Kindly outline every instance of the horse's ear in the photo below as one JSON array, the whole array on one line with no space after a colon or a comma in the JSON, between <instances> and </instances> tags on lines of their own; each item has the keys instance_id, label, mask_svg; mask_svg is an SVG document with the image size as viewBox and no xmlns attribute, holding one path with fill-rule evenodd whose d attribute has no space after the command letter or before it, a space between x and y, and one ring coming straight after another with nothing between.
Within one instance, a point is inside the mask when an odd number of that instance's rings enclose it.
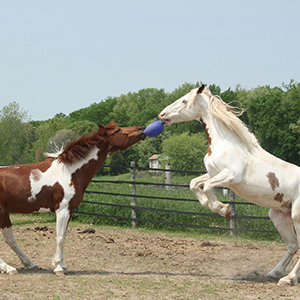
<instances>
[{"instance_id":1,"label":"horse's ear","mask_svg":"<svg viewBox=\"0 0 300 300\"><path fill-rule=\"evenodd\" d=\"M116 121L112 121L106 126L106 130L113 130L117 128L119 126L114 122Z\"/></svg>"},{"instance_id":2,"label":"horse's ear","mask_svg":"<svg viewBox=\"0 0 300 300\"><path fill-rule=\"evenodd\" d=\"M202 83L201 87L198 88L197 93L197 94L201 94L203 91L205 87L204 83L203 85Z\"/></svg>"},{"instance_id":3,"label":"horse's ear","mask_svg":"<svg viewBox=\"0 0 300 300\"><path fill-rule=\"evenodd\" d=\"M102 124L98 124L98 134L102 136L106 133L106 129Z\"/></svg>"}]
</instances>

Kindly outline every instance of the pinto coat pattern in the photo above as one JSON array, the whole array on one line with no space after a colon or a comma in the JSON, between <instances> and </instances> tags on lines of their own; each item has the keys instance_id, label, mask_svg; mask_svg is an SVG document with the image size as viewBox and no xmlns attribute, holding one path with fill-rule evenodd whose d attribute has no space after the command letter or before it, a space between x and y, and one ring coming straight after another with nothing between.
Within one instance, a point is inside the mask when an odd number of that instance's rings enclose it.
<instances>
[{"instance_id":1,"label":"pinto coat pattern","mask_svg":"<svg viewBox=\"0 0 300 300\"><path fill-rule=\"evenodd\" d=\"M179 122L197 120L203 124L208 138L209 148L204 158L207 174L191 180L190 188L195 194L202 205L223 216L230 218L231 214L230 208L218 200L212 191L217 187L226 187L232 190L241 197L256 204L270 208L269 215L275 226L287 244L287 253L275 268L267 275L280 278L279 284L297 285L300 271L300 259L293 270L286 276L290 262L298 249L298 237L300 237L300 168L275 157L263 149L254 136L237 116L242 113L223 101L218 97L212 95L208 87L203 86L193 90L168 106L158 116L168 125Z\"/></svg>"},{"instance_id":2,"label":"pinto coat pattern","mask_svg":"<svg viewBox=\"0 0 300 300\"><path fill-rule=\"evenodd\" d=\"M66 230L70 219L75 208L81 203L85 191L90 181L108 156L109 155L119 150L124 150L142 139L146 139L143 133L144 127L119 127L112 121L105 127L100 124L98 130L87 136L83 136L79 139L70 143L61 153L47 154L48 157L43 162L36 164L8 166L0 168L0 225L5 241L14 251L20 259L24 267L28 269L35 268L37 265L28 258L17 245L15 238L13 234L12 225L8 214L10 213L56 212L57 248L52 263L54 271L57 275L63 275L66 270L66 266L63 260L63 247L66 235ZM0 257L0 269L2 273L14 274L18 272L14 267L7 265Z\"/></svg>"}]
</instances>

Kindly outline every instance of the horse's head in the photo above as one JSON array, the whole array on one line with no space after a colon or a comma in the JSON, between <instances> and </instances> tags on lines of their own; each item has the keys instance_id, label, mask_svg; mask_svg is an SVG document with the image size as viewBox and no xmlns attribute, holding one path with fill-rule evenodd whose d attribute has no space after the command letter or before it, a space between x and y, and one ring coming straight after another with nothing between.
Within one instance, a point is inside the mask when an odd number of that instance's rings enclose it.
<instances>
[{"instance_id":1,"label":"horse's head","mask_svg":"<svg viewBox=\"0 0 300 300\"><path fill-rule=\"evenodd\" d=\"M130 127L118 127L116 123L112 122L110 122L105 128L109 137L110 143L110 153L117 152L115 151L121 150L125 150L125 149L141 140L143 140L147 137L143 134L145 127L136 126Z\"/></svg>"},{"instance_id":2,"label":"horse's head","mask_svg":"<svg viewBox=\"0 0 300 300\"><path fill-rule=\"evenodd\" d=\"M203 97L202 93L205 87L203 84L200 88L194 89L165 108L163 110L159 115L159 118L165 122L165 124L169 125L180 122L194 120L194 119L199 120L202 116L200 111L205 111L208 106L208 102L207 97ZM197 109L195 104L197 104Z\"/></svg>"}]
</instances>

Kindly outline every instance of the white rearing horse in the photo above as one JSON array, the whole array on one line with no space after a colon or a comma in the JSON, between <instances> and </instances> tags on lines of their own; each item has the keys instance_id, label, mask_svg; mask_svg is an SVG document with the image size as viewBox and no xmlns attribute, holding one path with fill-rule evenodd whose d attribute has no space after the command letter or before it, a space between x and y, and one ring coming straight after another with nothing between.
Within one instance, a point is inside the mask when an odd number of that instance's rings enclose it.
<instances>
[{"instance_id":1,"label":"white rearing horse","mask_svg":"<svg viewBox=\"0 0 300 300\"><path fill-rule=\"evenodd\" d=\"M254 136L237 116L240 115L235 108L225 103L218 97L212 95L208 87L203 86L193 90L168 106L159 114L159 118L165 121L167 125L179 122L194 120L198 120L204 125L209 143L209 148L203 160L208 173L190 181L190 188L195 194L202 205L223 216L231 218L230 208L218 200L213 193L215 187L227 187L233 191L242 198L256 204L270 208L269 215L275 226L287 244L287 252L279 264L267 275L280 279L278 284L297 285L300 268L300 258L292 271L286 276L290 262L298 249L298 237L300 237L300 168L295 165L286 162L270 154L261 147Z\"/></svg>"}]
</instances>

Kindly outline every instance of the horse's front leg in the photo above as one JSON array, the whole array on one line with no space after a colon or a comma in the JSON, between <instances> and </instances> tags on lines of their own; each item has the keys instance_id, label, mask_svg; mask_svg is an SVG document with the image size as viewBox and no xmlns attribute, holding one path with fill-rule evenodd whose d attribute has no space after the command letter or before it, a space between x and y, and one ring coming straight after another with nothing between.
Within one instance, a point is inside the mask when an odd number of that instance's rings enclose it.
<instances>
[{"instance_id":1,"label":"horse's front leg","mask_svg":"<svg viewBox=\"0 0 300 300\"><path fill-rule=\"evenodd\" d=\"M190 185L190 190L194 193L201 204L201 205L210 209L211 209L210 202L206 195L203 192L201 188L204 184L206 181L210 179L210 177L208 173L198 177L191 180Z\"/></svg>"},{"instance_id":2,"label":"horse's front leg","mask_svg":"<svg viewBox=\"0 0 300 300\"><path fill-rule=\"evenodd\" d=\"M214 195L213 191L215 187L227 187L235 178L231 171L229 169L225 168L220 173L204 182L203 187L203 192L207 197L209 199L210 207L211 210L218 213L223 216L227 218L231 218L231 211L228 204L226 205L219 201L215 195Z\"/></svg>"},{"instance_id":3,"label":"horse's front leg","mask_svg":"<svg viewBox=\"0 0 300 300\"><path fill-rule=\"evenodd\" d=\"M52 266L53 264L55 274L62 277L67 269L63 259L63 248L66 236L66 232L68 224L70 217L70 213L68 209L66 208L67 209L63 209L56 211L56 220L57 242L57 246L55 255L53 259L52 260Z\"/></svg>"}]
</instances>

